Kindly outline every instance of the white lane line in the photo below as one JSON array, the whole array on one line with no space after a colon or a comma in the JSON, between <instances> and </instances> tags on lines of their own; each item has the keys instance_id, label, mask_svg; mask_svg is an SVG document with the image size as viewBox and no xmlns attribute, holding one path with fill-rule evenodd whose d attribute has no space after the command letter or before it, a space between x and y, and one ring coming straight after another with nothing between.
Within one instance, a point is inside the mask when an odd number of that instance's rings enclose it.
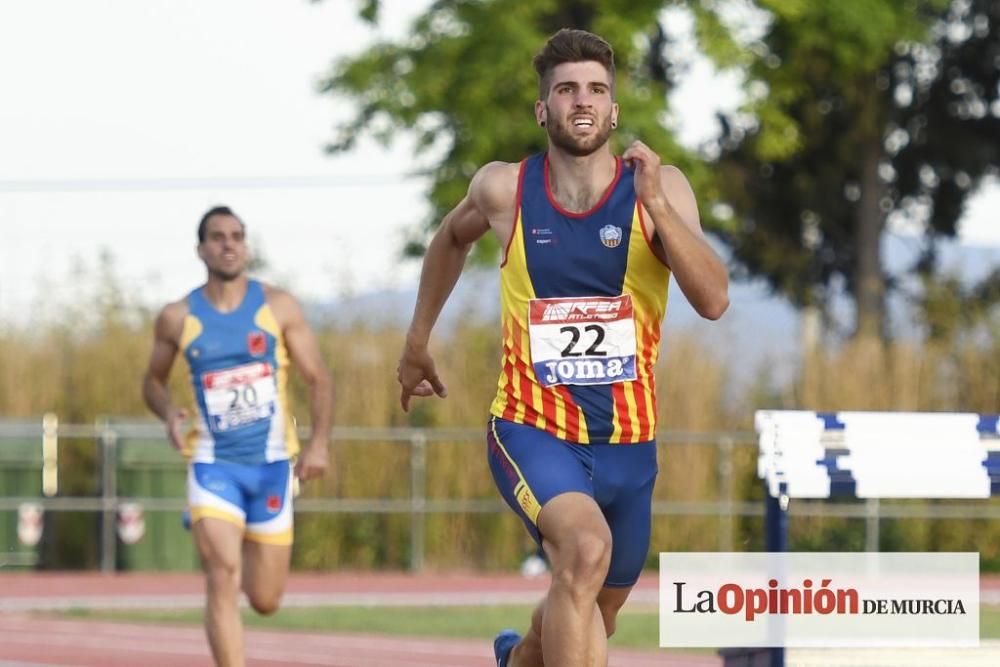
<instances>
[{"instance_id":1,"label":"white lane line","mask_svg":"<svg viewBox=\"0 0 1000 667\"><path fill-rule=\"evenodd\" d=\"M483 592L439 593L358 593L342 594L320 593L287 593L282 600L282 607L372 607L376 606L399 607L440 606L492 606L512 604L534 604L541 598L542 593L530 592L487 593ZM16 597L0 599L0 612L53 611L80 609L188 609L204 607L204 594L182 594L178 595L99 595ZM644 601L647 596L640 596L639 602ZM241 603L246 608L246 600L242 598Z\"/></svg>"}]
</instances>

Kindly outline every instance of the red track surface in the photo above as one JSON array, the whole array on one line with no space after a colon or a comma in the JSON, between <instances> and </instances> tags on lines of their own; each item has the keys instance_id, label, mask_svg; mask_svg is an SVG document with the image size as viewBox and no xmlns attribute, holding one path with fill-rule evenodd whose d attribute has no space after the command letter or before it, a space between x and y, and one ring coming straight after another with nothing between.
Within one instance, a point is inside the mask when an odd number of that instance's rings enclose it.
<instances>
[{"instance_id":1,"label":"red track surface","mask_svg":"<svg viewBox=\"0 0 1000 667\"><path fill-rule=\"evenodd\" d=\"M49 667L208 667L212 664L201 628L51 619L28 615L24 610L72 601L74 606L112 606L124 600L131 604L142 598L164 602L197 599L203 589L200 576L185 574L133 574L110 576L87 574L29 574L0 574L0 609L21 609L0 614L0 667L38 665ZM246 637L247 664L256 667L319 665L338 667L489 667L494 664L490 642L407 638L368 635L247 630ZM513 576L361 574L344 573L332 575L294 575L288 585L289 599L307 603L312 600L363 599L369 603L461 603L467 598L479 604L512 599L537 599L546 586L545 580L528 580ZM619 667L675 667L683 665L718 666L721 660L710 654L691 655L636 651L614 651L610 664ZM655 577L640 581L637 598L649 599L656 589Z\"/></svg>"}]
</instances>

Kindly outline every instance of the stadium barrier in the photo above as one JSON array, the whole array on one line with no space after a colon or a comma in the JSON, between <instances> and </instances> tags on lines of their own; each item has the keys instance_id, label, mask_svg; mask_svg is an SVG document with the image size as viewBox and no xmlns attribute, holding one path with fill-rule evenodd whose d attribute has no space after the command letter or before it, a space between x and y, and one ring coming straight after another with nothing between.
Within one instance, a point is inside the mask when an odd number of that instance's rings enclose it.
<instances>
[{"instance_id":1,"label":"stadium barrier","mask_svg":"<svg viewBox=\"0 0 1000 667\"><path fill-rule=\"evenodd\" d=\"M61 513L88 512L98 515L94 530L99 536L99 569L106 572L122 569L196 569L196 558L177 518L185 508L185 464L166 441L161 423L103 418L92 424L65 424L48 414L36 420L0 420L0 566L32 566L38 561L37 552L18 541L15 528L19 509L26 504L39 508L50 518ZM331 432L331 448L351 443L392 443L406 449L410 485L404 497L380 498L300 497L296 502L296 513L393 514L409 516L408 568L417 572L425 566L427 516L432 514L501 513L509 512L490 487L484 490L484 498L443 498L428 487L428 448L446 442L479 447L483 446L483 431L479 429L334 427ZM753 434L745 432L700 433L669 431L658 434L658 442L668 450L681 444L715 448L718 499L714 501L655 500L652 513L657 516L719 517L716 549L732 550L736 517L764 515L758 503L734 498L734 458L739 447L749 454L754 444ZM91 494L83 494L60 483L59 468L78 464L58 455L69 440L91 443L95 465ZM140 512L147 539L129 545L126 523L135 529L136 511Z\"/></svg>"},{"instance_id":2,"label":"stadium barrier","mask_svg":"<svg viewBox=\"0 0 1000 667\"><path fill-rule=\"evenodd\" d=\"M865 500L869 525L866 542L869 551L878 551L878 516L914 516L911 508L896 505L886 508L879 503L885 499L985 499L1000 495L1000 416L970 413L860 412L828 412L763 410L755 413L755 428L759 435L757 472L765 487L767 551L787 551L791 499L827 500L838 496ZM785 663L784 649L724 651L727 667L739 665L766 665L782 667ZM967 518L978 513L965 504L945 518Z\"/></svg>"}]
</instances>

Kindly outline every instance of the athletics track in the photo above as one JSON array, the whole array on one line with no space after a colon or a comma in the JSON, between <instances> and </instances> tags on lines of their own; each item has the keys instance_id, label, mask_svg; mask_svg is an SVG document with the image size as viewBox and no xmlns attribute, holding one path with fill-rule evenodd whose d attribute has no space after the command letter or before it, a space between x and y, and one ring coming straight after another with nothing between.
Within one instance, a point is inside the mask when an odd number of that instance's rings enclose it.
<instances>
[{"instance_id":1,"label":"athletics track","mask_svg":"<svg viewBox=\"0 0 1000 667\"><path fill-rule=\"evenodd\" d=\"M190 574L125 574L121 575L10 573L0 575L0 667L208 667L212 664L203 632L199 627L56 619L41 612L85 608L199 608L203 601L201 576ZM490 641L392 637L372 635L247 629L246 654L249 667L308 666L357 667L489 667L494 665ZM542 596L547 580L507 576L341 573L327 575L293 574L284 601L285 606L372 605L416 606L445 605L532 604ZM721 661L712 654L692 655L650 651L616 650L610 664L616 667L717 667ZM656 579L645 577L636 590L636 605L656 605Z\"/></svg>"},{"instance_id":2,"label":"athletics track","mask_svg":"<svg viewBox=\"0 0 1000 667\"><path fill-rule=\"evenodd\" d=\"M0 667L212 667L206 643L200 627L60 619L44 612L84 608L194 608L202 606L202 579L196 574L126 574L111 576L92 574L0 573ZM340 573L326 575L294 574L290 580L284 606L395 606L529 604L539 600L547 581L513 576ZM494 665L489 641L412 638L345 633L246 630L248 667L311 666L348 667L489 667ZM862 651L788 651L788 666L821 667L834 664L846 667L947 666L994 667L1000 663L1000 644L986 641L980 649L937 651L930 650ZM691 653L613 649L610 667L720 667L722 660L711 652ZM647 608L656 607L656 575L642 578L629 604ZM1000 605L1000 578L983 578L981 596L984 603Z\"/></svg>"}]
</instances>

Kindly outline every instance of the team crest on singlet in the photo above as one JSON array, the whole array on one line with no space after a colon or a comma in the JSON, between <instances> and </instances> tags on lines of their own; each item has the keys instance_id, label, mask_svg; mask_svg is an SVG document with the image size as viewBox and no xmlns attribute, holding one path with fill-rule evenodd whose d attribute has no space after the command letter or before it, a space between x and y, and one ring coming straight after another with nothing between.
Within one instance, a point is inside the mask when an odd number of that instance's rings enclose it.
<instances>
[{"instance_id":1,"label":"team crest on singlet","mask_svg":"<svg viewBox=\"0 0 1000 667\"><path fill-rule=\"evenodd\" d=\"M622 228L610 224L603 227L599 230L599 235L603 245L609 248L614 248L620 245L623 235Z\"/></svg>"},{"instance_id":2,"label":"team crest on singlet","mask_svg":"<svg viewBox=\"0 0 1000 667\"><path fill-rule=\"evenodd\" d=\"M255 357L265 356L267 349L267 341L264 333L260 331L253 331L248 334L247 339L247 345L249 354Z\"/></svg>"}]
</instances>

